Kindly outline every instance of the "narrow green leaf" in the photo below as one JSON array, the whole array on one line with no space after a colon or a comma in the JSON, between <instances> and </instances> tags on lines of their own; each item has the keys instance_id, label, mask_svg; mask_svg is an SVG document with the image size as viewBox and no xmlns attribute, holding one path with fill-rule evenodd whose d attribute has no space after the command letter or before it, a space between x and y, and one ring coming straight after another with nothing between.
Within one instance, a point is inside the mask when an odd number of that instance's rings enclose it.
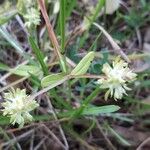
<instances>
[{"instance_id":1,"label":"narrow green leaf","mask_svg":"<svg viewBox=\"0 0 150 150\"><path fill-rule=\"evenodd\" d=\"M0 70L8 71L10 68L6 65L0 62Z\"/></svg>"},{"instance_id":2,"label":"narrow green leaf","mask_svg":"<svg viewBox=\"0 0 150 150\"><path fill-rule=\"evenodd\" d=\"M77 1L75 0L71 0L73 1L68 0L67 3L67 10L66 14L67 20L69 16L70 17L71 14L74 8L77 4Z\"/></svg>"},{"instance_id":3,"label":"narrow green leaf","mask_svg":"<svg viewBox=\"0 0 150 150\"><path fill-rule=\"evenodd\" d=\"M65 49L65 23L66 15L65 17L66 11L65 7L66 5L66 0L61 0L60 3L60 22L61 36L61 52L64 53Z\"/></svg>"},{"instance_id":4,"label":"narrow green leaf","mask_svg":"<svg viewBox=\"0 0 150 150\"><path fill-rule=\"evenodd\" d=\"M98 85L95 90L87 97L86 98L83 102L83 103L79 109L75 112L73 113L72 118L73 119L74 119L81 115L83 111L90 103L99 93L100 91L100 89Z\"/></svg>"},{"instance_id":5,"label":"narrow green leaf","mask_svg":"<svg viewBox=\"0 0 150 150\"><path fill-rule=\"evenodd\" d=\"M45 63L44 60L44 56L40 49L38 47L35 43L32 37L29 37L29 41L31 45L32 49L34 52L42 68L44 74L46 75L50 74L48 72L48 68Z\"/></svg>"},{"instance_id":6,"label":"narrow green leaf","mask_svg":"<svg viewBox=\"0 0 150 150\"><path fill-rule=\"evenodd\" d=\"M86 73L90 65L92 60L94 59L95 53L94 52L90 52L83 58L82 59L79 63L80 64L76 64L78 65L72 70L71 75L82 75Z\"/></svg>"},{"instance_id":7,"label":"narrow green leaf","mask_svg":"<svg viewBox=\"0 0 150 150\"><path fill-rule=\"evenodd\" d=\"M40 71L41 72L39 67L31 65L22 65L18 67L14 69L12 69L8 70L14 74L22 76L29 76L30 74L29 73L33 74L38 73L38 75Z\"/></svg>"},{"instance_id":8,"label":"narrow green leaf","mask_svg":"<svg viewBox=\"0 0 150 150\"><path fill-rule=\"evenodd\" d=\"M63 73L59 73L57 74L52 74L47 76L42 79L41 83L42 87L46 87L59 81L60 80L62 80L65 76L65 74Z\"/></svg>"},{"instance_id":9,"label":"narrow green leaf","mask_svg":"<svg viewBox=\"0 0 150 150\"><path fill-rule=\"evenodd\" d=\"M119 110L121 108L119 106L113 105L109 105L105 106L101 106L99 107L95 106L91 106L84 109L82 113L84 115L92 115L96 116L103 113L111 113Z\"/></svg>"},{"instance_id":10,"label":"narrow green leaf","mask_svg":"<svg viewBox=\"0 0 150 150\"><path fill-rule=\"evenodd\" d=\"M112 134L112 136L113 134L115 138L122 144L126 146L131 146L131 144L125 139L121 136L113 129L108 125L109 126L107 126L109 130Z\"/></svg>"},{"instance_id":11,"label":"narrow green leaf","mask_svg":"<svg viewBox=\"0 0 150 150\"><path fill-rule=\"evenodd\" d=\"M29 72L28 72L30 76L29 80L36 85L36 86L41 87L41 80L35 75Z\"/></svg>"}]
</instances>

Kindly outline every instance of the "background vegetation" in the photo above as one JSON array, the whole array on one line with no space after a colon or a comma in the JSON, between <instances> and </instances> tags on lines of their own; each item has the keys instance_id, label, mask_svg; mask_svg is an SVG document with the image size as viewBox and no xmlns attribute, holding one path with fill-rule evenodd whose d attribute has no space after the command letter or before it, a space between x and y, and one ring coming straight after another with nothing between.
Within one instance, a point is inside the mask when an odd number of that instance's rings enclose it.
<instances>
[{"instance_id":1,"label":"background vegetation","mask_svg":"<svg viewBox=\"0 0 150 150\"><path fill-rule=\"evenodd\" d=\"M150 4L149 0L123 0L119 8L113 14L106 14L105 5L105 0L57 0L51 1L45 0L45 6L42 0L32 1L32 6L38 12L32 13L28 12L30 0L25 1L21 0L0 0L0 80L1 104L4 100L3 93L12 87L22 89L26 89L27 93L38 102L40 106L32 113L34 121L18 129L18 125L12 126L9 122L9 117L0 114L0 143L1 149L15 149L20 150L28 149L32 150L43 149L84 149L88 149L92 150L99 149L109 149L118 150L129 149L146 150L150 149L150 121L149 117L150 109L150 69ZM129 66L138 74L137 80L129 85L132 90L120 100L116 101L110 97L105 102L104 97L106 90L101 88L95 83L99 75L102 75L102 67L106 62L110 63L120 54L123 60L130 60ZM86 57L89 52L95 52L95 59L91 55L81 63L81 59ZM72 75L68 79L68 74ZM108 32L107 36L104 31ZM77 64L78 68L74 69Z\"/></svg>"}]
</instances>

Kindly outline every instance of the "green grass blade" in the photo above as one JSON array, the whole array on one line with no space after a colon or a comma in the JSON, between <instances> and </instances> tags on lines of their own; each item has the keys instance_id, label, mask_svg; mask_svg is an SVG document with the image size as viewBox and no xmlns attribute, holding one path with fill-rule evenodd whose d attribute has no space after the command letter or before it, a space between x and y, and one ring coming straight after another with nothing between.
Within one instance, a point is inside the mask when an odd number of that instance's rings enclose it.
<instances>
[{"instance_id":1,"label":"green grass blade","mask_svg":"<svg viewBox=\"0 0 150 150\"><path fill-rule=\"evenodd\" d=\"M66 0L61 0L60 3L60 22L61 36L61 52L64 53L65 49L65 25L66 15L65 17L66 9L65 11L66 7L65 9L66 4Z\"/></svg>"},{"instance_id":2,"label":"green grass blade","mask_svg":"<svg viewBox=\"0 0 150 150\"><path fill-rule=\"evenodd\" d=\"M74 119L81 115L84 110L89 104L98 94L100 91L99 85L87 98L83 101L83 103L79 109L74 113L73 112L72 119Z\"/></svg>"},{"instance_id":3,"label":"green grass blade","mask_svg":"<svg viewBox=\"0 0 150 150\"><path fill-rule=\"evenodd\" d=\"M9 71L10 68L6 65L0 62L0 70L7 71Z\"/></svg>"},{"instance_id":4,"label":"green grass blade","mask_svg":"<svg viewBox=\"0 0 150 150\"><path fill-rule=\"evenodd\" d=\"M115 105L109 105L97 107L98 106L91 106L90 104L90 106L84 109L82 113L84 115L92 115L96 116L100 114L107 113L111 113L116 111L120 109L120 107Z\"/></svg>"},{"instance_id":5,"label":"green grass blade","mask_svg":"<svg viewBox=\"0 0 150 150\"><path fill-rule=\"evenodd\" d=\"M34 51L35 54L37 59L39 62L42 68L44 75L48 75L49 74L48 69L48 68L45 63L44 60L44 55L43 54L34 41L32 37L29 37L29 41L33 51Z\"/></svg>"},{"instance_id":6,"label":"green grass blade","mask_svg":"<svg viewBox=\"0 0 150 150\"><path fill-rule=\"evenodd\" d=\"M69 1L71 0L67 0L67 8L66 17L68 18L71 14L71 13L76 5L77 3L77 1L75 0Z\"/></svg>"},{"instance_id":7,"label":"green grass blade","mask_svg":"<svg viewBox=\"0 0 150 150\"><path fill-rule=\"evenodd\" d=\"M99 0L97 5L93 13L91 14L94 14L88 17L90 22L90 23L88 27L88 30L90 28L92 24L97 18L101 10L105 3L105 0Z\"/></svg>"},{"instance_id":8,"label":"green grass blade","mask_svg":"<svg viewBox=\"0 0 150 150\"><path fill-rule=\"evenodd\" d=\"M115 138L122 144L126 146L131 146L131 144L121 136L113 129L108 125L107 126L108 130L112 133L112 136L113 134Z\"/></svg>"}]
</instances>

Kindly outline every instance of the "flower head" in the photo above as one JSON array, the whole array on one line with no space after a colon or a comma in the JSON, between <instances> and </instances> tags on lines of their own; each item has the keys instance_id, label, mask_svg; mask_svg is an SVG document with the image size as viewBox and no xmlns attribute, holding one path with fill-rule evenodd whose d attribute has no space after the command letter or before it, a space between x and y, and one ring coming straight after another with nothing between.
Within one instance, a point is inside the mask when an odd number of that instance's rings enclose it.
<instances>
[{"instance_id":1,"label":"flower head","mask_svg":"<svg viewBox=\"0 0 150 150\"><path fill-rule=\"evenodd\" d=\"M27 12L24 16L24 17L26 20L25 24L28 28L29 27L32 25L39 25L40 21L40 14L39 10L34 8L29 8L31 9L27 9Z\"/></svg>"},{"instance_id":2,"label":"flower head","mask_svg":"<svg viewBox=\"0 0 150 150\"><path fill-rule=\"evenodd\" d=\"M120 57L117 57L114 62L113 61L112 67L107 63L104 64L103 67L102 71L105 75L106 76L102 78L97 81L97 83L101 85L101 88L106 89L108 88L109 89L106 93L105 95L105 99L107 99L109 95L114 96L114 98L115 100L120 99L123 97L123 94L126 94L126 90L130 90L130 88L128 88L126 84L130 82L131 82L136 79L136 74L131 71L133 70L130 70L127 63L120 59Z\"/></svg>"},{"instance_id":3,"label":"flower head","mask_svg":"<svg viewBox=\"0 0 150 150\"><path fill-rule=\"evenodd\" d=\"M10 117L10 124L11 122L14 126L15 123L19 124L19 127L23 127L24 123L28 122L33 120L33 118L31 114L29 112L33 110L40 105L34 100L28 100L29 96L26 95L26 93L25 89L21 90L17 88L16 90L14 89L6 93L4 93L4 96L5 102L2 103L2 105L4 108L2 111L4 116L7 115Z\"/></svg>"},{"instance_id":4,"label":"flower head","mask_svg":"<svg viewBox=\"0 0 150 150\"><path fill-rule=\"evenodd\" d=\"M106 8L106 14L112 14L119 8L121 1L122 0L106 0L106 4L105 2Z\"/></svg>"}]
</instances>

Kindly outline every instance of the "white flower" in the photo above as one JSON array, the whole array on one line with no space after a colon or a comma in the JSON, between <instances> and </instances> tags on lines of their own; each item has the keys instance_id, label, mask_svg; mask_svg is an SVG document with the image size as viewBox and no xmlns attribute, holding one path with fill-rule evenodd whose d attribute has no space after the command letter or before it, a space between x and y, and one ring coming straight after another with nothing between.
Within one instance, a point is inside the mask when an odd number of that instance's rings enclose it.
<instances>
[{"instance_id":1,"label":"white flower","mask_svg":"<svg viewBox=\"0 0 150 150\"><path fill-rule=\"evenodd\" d=\"M40 14L39 10L34 8L29 8L31 9L27 9L27 14L24 15L25 20L26 18L25 24L28 28L29 27L32 25L39 25L40 21Z\"/></svg>"},{"instance_id":2,"label":"white flower","mask_svg":"<svg viewBox=\"0 0 150 150\"><path fill-rule=\"evenodd\" d=\"M48 0L49 3L53 3L53 14L57 14L59 12L60 8L60 0Z\"/></svg>"},{"instance_id":3,"label":"white flower","mask_svg":"<svg viewBox=\"0 0 150 150\"><path fill-rule=\"evenodd\" d=\"M114 98L115 100L120 99L123 97L123 94L126 94L126 90L130 90L130 88L128 88L126 84L130 82L131 82L136 79L136 74L131 71L133 70L130 70L127 63L120 59L120 57L117 57L115 61L113 62L112 67L107 63L104 64L103 67L102 71L105 75L106 76L102 78L97 81L97 83L101 85L101 88L106 89L106 88L110 89L106 92L105 97L105 99L107 99L109 95L114 96Z\"/></svg>"},{"instance_id":4,"label":"white flower","mask_svg":"<svg viewBox=\"0 0 150 150\"><path fill-rule=\"evenodd\" d=\"M34 100L28 100L29 96L26 95L26 93L25 89L21 90L17 88L16 90L14 89L13 89L7 93L4 93L4 96L5 102L2 103L2 106L5 108L1 111L3 111L3 116L8 115L9 118L10 116L10 124L11 122L14 126L15 123L19 124L19 127L23 127L24 123L28 122L33 120L33 118L31 114L29 112L35 109L35 108L39 106L39 104Z\"/></svg>"},{"instance_id":5,"label":"white flower","mask_svg":"<svg viewBox=\"0 0 150 150\"><path fill-rule=\"evenodd\" d=\"M59 0L56 0L55 5L54 3L53 13L56 14L59 12L60 8L60 4Z\"/></svg>"},{"instance_id":6,"label":"white flower","mask_svg":"<svg viewBox=\"0 0 150 150\"><path fill-rule=\"evenodd\" d=\"M105 4L106 8L106 14L112 14L119 8L121 1L122 0L106 0Z\"/></svg>"}]
</instances>

